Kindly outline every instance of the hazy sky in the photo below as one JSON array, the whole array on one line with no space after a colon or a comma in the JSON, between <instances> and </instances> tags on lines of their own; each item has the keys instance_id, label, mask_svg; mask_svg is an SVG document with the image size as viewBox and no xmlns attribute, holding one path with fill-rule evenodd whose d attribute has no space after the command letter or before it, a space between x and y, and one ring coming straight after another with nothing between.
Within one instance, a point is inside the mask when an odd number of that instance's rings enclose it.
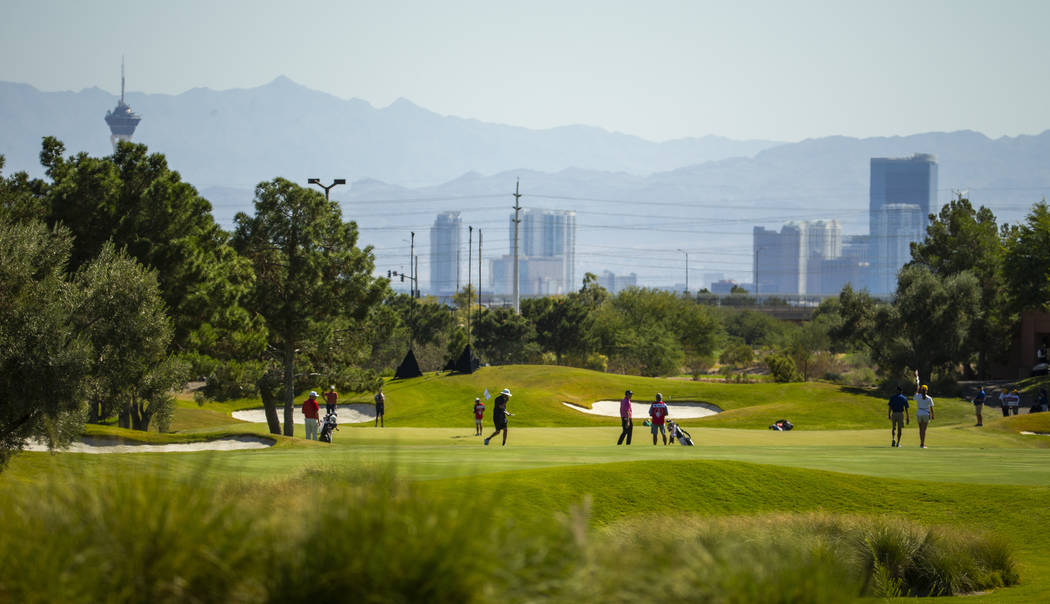
<instances>
[{"instance_id":1,"label":"hazy sky","mask_svg":"<svg viewBox=\"0 0 1050 604\"><path fill-rule=\"evenodd\" d=\"M94 85L118 93L120 56L126 54L129 90L178 94L194 87L223 89L259 86L282 74L310 88L383 106L402 96L436 112L535 128L586 123L655 140L715 134L736 138L792 140L836 134L855 136L900 135L936 130L975 129L990 136L1036 134L1050 127L1047 108L1050 91L1050 1L737 1L461 1L291 2L200 0L157 1L3 0L0 10L0 80L28 83L42 90L77 90Z\"/></svg>"}]
</instances>

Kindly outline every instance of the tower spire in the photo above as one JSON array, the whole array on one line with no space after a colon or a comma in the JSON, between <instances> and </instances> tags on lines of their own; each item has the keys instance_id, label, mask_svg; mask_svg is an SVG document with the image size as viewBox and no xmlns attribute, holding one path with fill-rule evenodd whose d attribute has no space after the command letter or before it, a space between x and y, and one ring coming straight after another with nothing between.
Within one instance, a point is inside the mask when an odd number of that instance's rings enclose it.
<instances>
[{"instance_id":1,"label":"tower spire","mask_svg":"<svg viewBox=\"0 0 1050 604\"><path fill-rule=\"evenodd\" d=\"M125 100L125 61L122 55L121 70L121 95L117 106L106 113L105 120L111 131L110 139L115 151L120 141L130 141L136 127L141 120L140 116L134 113Z\"/></svg>"},{"instance_id":2,"label":"tower spire","mask_svg":"<svg viewBox=\"0 0 1050 604\"><path fill-rule=\"evenodd\" d=\"M120 104L125 104L125 60L122 54L121 73L121 93Z\"/></svg>"}]
</instances>

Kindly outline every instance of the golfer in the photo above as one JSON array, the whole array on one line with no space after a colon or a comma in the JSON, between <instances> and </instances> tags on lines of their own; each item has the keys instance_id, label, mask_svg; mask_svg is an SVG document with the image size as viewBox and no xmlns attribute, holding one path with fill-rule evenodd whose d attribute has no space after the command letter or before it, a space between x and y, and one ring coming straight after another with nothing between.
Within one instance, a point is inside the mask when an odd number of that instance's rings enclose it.
<instances>
[{"instance_id":1,"label":"golfer","mask_svg":"<svg viewBox=\"0 0 1050 604\"><path fill-rule=\"evenodd\" d=\"M484 439L484 445L487 446L492 438L502 431L503 435L502 440L502 446L506 445L508 432L507 417L511 415L506 409L508 401L511 396L509 389L504 388L494 401L493 418L495 429L494 433L488 437Z\"/></svg>"},{"instance_id":2,"label":"golfer","mask_svg":"<svg viewBox=\"0 0 1050 604\"><path fill-rule=\"evenodd\" d=\"M308 399L302 404L302 412L305 418L305 439L318 440L318 423L319 405L317 401L318 392L311 391Z\"/></svg>"},{"instance_id":3,"label":"golfer","mask_svg":"<svg viewBox=\"0 0 1050 604\"><path fill-rule=\"evenodd\" d=\"M925 441L926 430L930 421L934 419L934 402L932 398L928 396L928 389L926 385L921 385L914 398L917 407L916 412L917 421L919 426L920 444L920 448L926 448Z\"/></svg>"},{"instance_id":4,"label":"golfer","mask_svg":"<svg viewBox=\"0 0 1050 604\"><path fill-rule=\"evenodd\" d=\"M622 445L626 437L626 444L630 446L632 438L633 430L632 409L631 398L634 393L630 390L626 390L624 398L620 401L620 414L622 426L622 431L617 443L617 445Z\"/></svg>"},{"instance_id":5,"label":"golfer","mask_svg":"<svg viewBox=\"0 0 1050 604\"><path fill-rule=\"evenodd\" d=\"M323 395L326 401L326 412L330 414L336 412L338 396L334 385L330 385L330 390Z\"/></svg>"},{"instance_id":6,"label":"golfer","mask_svg":"<svg viewBox=\"0 0 1050 604\"><path fill-rule=\"evenodd\" d=\"M983 426L983 417L982 415L983 409L987 396L983 386L979 386L979 391L973 400L973 403L977 422L974 426L979 427Z\"/></svg>"},{"instance_id":7,"label":"golfer","mask_svg":"<svg viewBox=\"0 0 1050 604\"><path fill-rule=\"evenodd\" d=\"M474 402L474 406L473 410L474 414L476 431L475 436L481 436L483 428L483 419L485 408L485 406L481 399L476 397Z\"/></svg>"},{"instance_id":8,"label":"golfer","mask_svg":"<svg viewBox=\"0 0 1050 604\"><path fill-rule=\"evenodd\" d=\"M662 398L662 394L656 393L656 400L650 405L649 414L652 419L651 424L651 430L654 447L657 443L657 431L661 434L665 447L667 444L667 437L665 425L665 419L668 414L668 409Z\"/></svg>"},{"instance_id":9,"label":"golfer","mask_svg":"<svg viewBox=\"0 0 1050 604\"><path fill-rule=\"evenodd\" d=\"M909 405L907 400L902 393L902 387L897 385L897 393L889 399L888 406L888 418L891 422L891 447L899 447L902 435L903 427L906 422L910 424L910 418L908 414Z\"/></svg>"},{"instance_id":10,"label":"golfer","mask_svg":"<svg viewBox=\"0 0 1050 604\"><path fill-rule=\"evenodd\" d=\"M382 384L380 384L378 393L374 396L375 410L376 412L375 427L385 427L384 419L385 411L385 396L382 391Z\"/></svg>"}]
</instances>

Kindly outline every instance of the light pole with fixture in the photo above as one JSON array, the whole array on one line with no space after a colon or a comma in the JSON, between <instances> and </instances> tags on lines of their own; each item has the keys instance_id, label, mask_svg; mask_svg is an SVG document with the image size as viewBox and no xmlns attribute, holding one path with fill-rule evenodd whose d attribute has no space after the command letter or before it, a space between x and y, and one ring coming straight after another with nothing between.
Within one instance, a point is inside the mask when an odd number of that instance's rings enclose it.
<instances>
[{"instance_id":1,"label":"light pole with fixture","mask_svg":"<svg viewBox=\"0 0 1050 604\"><path fill-rule=\"evenodd\" d=\"M335 179L331 185L327 185L322 184L318 178L309 178L308 181L309 184L314 184L320 187L324 190L325 194L326 201L329 201L329 191L333 188L338 185L342 185L346 184L346 179Z\"/></svg>"}]
</instances>

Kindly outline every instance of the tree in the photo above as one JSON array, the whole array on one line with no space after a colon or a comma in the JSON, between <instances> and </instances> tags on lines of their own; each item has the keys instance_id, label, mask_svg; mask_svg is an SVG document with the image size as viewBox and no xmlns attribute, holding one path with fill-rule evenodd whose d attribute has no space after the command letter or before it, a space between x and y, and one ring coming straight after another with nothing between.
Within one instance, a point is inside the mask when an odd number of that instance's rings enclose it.
<instances>
[{"instance_id":1,"label":"tree","mask_svg":"<svg viewBox=\"0 0 1050 604\"><path fill-rule=\"evenodd\" d=\"M1009 306L1015 311L1030 310L1050 310L1050 210L1045 200L1032 207L1023 224L1017 226L1004 232L1005 256L1003 266L1003 272Z\"/></svg>"},{"instance_id":2,"label":"tree","mask_svg":"<svg viewBox=\"0 0 1050 604\"><path fill-rule=\"evenodd\" d=\"M983 376L986 371L988 355L1001 360L1009 350L1013 328L1016 323L1016 315L1010 312L1007 303L1007 293L1002 286L1004 259L1002 243L993 213L983 206L975 210L967 199L960 196L940 209L939 216L932 216L925 240L912 244L912 260L909 265L926 266L936 277L945 278L968 272L976 277L980 293L980 308L974 319L963 347L977 362L977 375ZM969 359L963 359L964 368L970 369Z\"/></svg>"},{"instance_id":3,"label":"tree","mask_svg":"<svg viewBox=\"0 0 1050 604\"><path fill-rule=\"evenodd\" d=\"M253 217L241 212L236 215L233 243L236 250L251 261L255 274L255 285L249 299L249 308L264 317L269 334L269 343L278 353L283 373L281 397L284 402L284 434L292 435L296 353L301 346L318 338L329 322L340 318L360 323L382 299L387 289L387 280L373 277L374 261L371 248L357 249L357 227L355 222L343 222L339 204L326 200L319 192L303 188L283 178L276 178L256 186ZM266 415L276 417L276 410L268 407Z\"/></svg>"},{"instance_id":4,"label":"tree","mask_svg":"<svg viewBox=\"0 0 1050 604\"><path fill-rule=\"evenodd\" d=\"M474 333L474 337L479 356L494 364L525 363L529 346L535 340L535 330L526 318L509 308L495 308L482 311L477 319Z\"/></svg>"},{"instance_id":5,"label":"tree","mask_svg":"<svg viewBox=\"0 0 1050 604\"><path fill-rule=\"evenodd\" d=\"M187 367L168 355L173 335L172 323L167 316L155 273L147 270L126 254L116 251L112 243L106 243L97 257L86 264L74 275L73 283L82 297L71 317L75 326L86 335L92 346L92 365L88 381L89 399L89 421L100 421L116 413L122 427L147 431L154 417L159 417L163 422L170 417L174 404L170 391L184 384Z\"/></svg>"},{"instance_id":6,"label":"tree","mask_svg":"<svg viewBox=\"0 0 1050 604\"><path fill-rule=\"evenodd\" d=\"M49 229L40 221L17 224L0 219L0 287L0 398L0 468L31 438L43 439L53 447L65 444L78 434L83 421L82 405L85 379L88 374L92 357L90 343L73 325L71 316L78 303L79 294L66 277L66 265L72 243L70 234L65 229Z\"/></svg>"},{"instance_id":7,"label":"tree","mask_svg":"<svg viewBox=\"0 0 1050 604\"><path fill-rule=\"evenodd\" d=\"M589 329L593 320L590 310L580 295L575 293L567 296L522 299L521 308L522 315L528 319L535 329L537 342L543 349L554 353L558 364L561 364L564 354L576 354L582 356L591 351Z\"/></svg>"}]
</instances>

